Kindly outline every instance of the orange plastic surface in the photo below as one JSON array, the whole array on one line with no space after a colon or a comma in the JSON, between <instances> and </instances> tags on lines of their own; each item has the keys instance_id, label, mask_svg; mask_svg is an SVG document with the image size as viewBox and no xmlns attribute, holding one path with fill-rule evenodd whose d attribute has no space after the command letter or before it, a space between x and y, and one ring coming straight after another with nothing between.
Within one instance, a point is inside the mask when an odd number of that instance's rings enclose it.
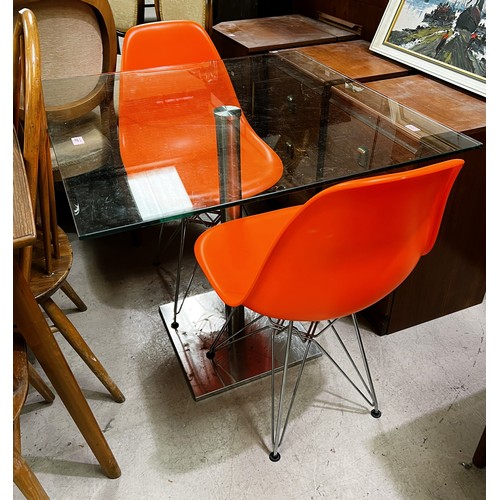
<instances>
[{"instance_id":1,"label":"orange plastic surface","mask_svg":"<svg viewBox=\"0 0 500 500\"><path fill-rule=\"evenodd\" d=\"M156 71L136 73L122 73L120 81L119 122L120 150L125 169L129 175L144 170L171 166L175 167L195 208L217 203L219 199L218 165L214 108L224 105L240 106L224 64L206 31L197 24L189 21L166 21L139 25L129 30L125 37L122 52L122 71L142 70L153 67ZM280 179L283 169L281 161L274 151L256 134L243 115L240 122L241 176L243 198L254 195L271 187Z\"/></svg>"},{"instance_id":2,"label":"orange plastic surface","mask_svg":"<svg viewBox=\"0 0 500 500\"><path fill-rule=\"evenodd\" d=\"M346 316L368 307L394 290L412 271L421 257L431 250L436 239L450 190L464 162L460 160L452 160L413 170L345 182L324 190L301 206L231 221L207 230L198 239L195 245L196 258L212 286L224 302L231 306L243 305L265 316L296 321L318 321Z\"/></svg>"}]
</instances>

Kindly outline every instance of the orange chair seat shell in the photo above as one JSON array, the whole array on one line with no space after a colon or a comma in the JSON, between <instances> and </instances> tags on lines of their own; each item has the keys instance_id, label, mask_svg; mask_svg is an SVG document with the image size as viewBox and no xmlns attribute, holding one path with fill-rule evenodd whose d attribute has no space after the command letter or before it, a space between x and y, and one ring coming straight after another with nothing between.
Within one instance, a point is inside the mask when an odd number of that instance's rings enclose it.
<instances>
[{"instance_id":1,"label":"orange chair seat shell","mask_svg":"<svg viewBox=\"0 0 500 500\"><path fill-rule=\"evenodd\" d=\"M224 302L232 307L242 305L269 317L298 321L318 321L347 316L370 306L395 289L411 272L421 257L431 250L437 235L449 192L462 165L463 160L449 160L435 165L401 173L389 174L342 183L324 190L301 206L231 221L208 230L199 237L195 245L196 258L212 286Z\"/></svg>"},{"instance_id":2,"label":"orange chair seat shell","mask_svg":"<svg viewBox=\"0 0 500 500\"><path fill-rule=\"evenodd\" d=\"M207 33L196 23L188 21L166 21L132 28L126 33L122 55L122 71L120 83L119 117L120 150L124 166L129 175L146 170L165 167L175 167L195 209L218 203L219 199L218 165L214 108L225 105L240 106L225 66ZM240 125L241 169L242 197L247 197L255 195L273 186L282 176L282 162L276 154L255 132L242 115ZM146 54L138 49L146 44L150 47L157 47ZM171 45L173 50L158 51ZM137 72L151 67L155 70Z\"/></svg>"}]
</instances>

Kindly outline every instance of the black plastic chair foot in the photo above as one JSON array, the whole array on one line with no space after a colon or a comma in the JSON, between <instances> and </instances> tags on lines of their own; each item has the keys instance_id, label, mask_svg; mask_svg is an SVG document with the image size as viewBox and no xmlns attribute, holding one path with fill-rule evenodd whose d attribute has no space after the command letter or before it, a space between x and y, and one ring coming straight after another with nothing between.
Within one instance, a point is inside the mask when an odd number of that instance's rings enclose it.
<instances>
[{"instance_id":1,"label":"black plastic chair foot","mask_svg":"<svg viewBox=\"0 0 500 500\"><path fill-rule=\"evenodd\" d=\"M269 459L273 462L275 462L279 461L281 457L279 453L274 454L272 451L269 455Z\"/></svg>"},{"instance_id":2,"label":"black plastic chair foot","mask_svg":"<svg viewBox=\"0 0 500 500\"><path fill-rule=\"evenodd\" d=\"M177 329L179 326L178 322L175 321L171 323L171 327L175 329Z\"/></svg>"},{"instance_id":3,"label":"black plastic chair foot","mask_svg":"<svg viewBox=\"0 0 500 500\"><path fill-rule=\"evenodd\" d=\"M376 418L380 418L382 414L380 410L376 410L374 409L370 411L372 412L371 413L372 417Z\"/></svg>"},{"instance_id":4,"label":"black plastic chair foot","mask_svg":"<svg viewBox=\"0 0 500 500\"><path fill-rule=\"evenodd\" d=\"M215 352L210 350L208 352L207 350L206 357L209 359L214 359L215 357Z\"/></svg>"}]
</instances>

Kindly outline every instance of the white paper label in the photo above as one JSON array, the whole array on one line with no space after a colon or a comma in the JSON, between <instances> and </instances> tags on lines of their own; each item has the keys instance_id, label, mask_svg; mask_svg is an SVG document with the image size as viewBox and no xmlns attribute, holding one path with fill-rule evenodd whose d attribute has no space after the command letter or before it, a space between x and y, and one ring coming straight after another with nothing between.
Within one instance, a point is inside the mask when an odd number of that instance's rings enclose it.
<instances>
[{"instance_id":1,"label":"white paper label","mask_svg":"<svg viewBox=\"0 0 500 500\"><path fill-rule=\"evenodd\" d=\"M74 146L79 145L80 145L84 144L84 140L83 137L75 137L71 138L71 140Z\"/></svg>"},{"instance_id":2,"label":"white paper label","mask_svg":"<svg viewBox=\"0 0 500 500\"><path fill-rule=\"evenodd\" d=\"M415 132L417 132L421 130L417 127L411 124L407 124L409 125L406 125L406 129L407 128L412 131Z\"/></svg>"}]
</instances>

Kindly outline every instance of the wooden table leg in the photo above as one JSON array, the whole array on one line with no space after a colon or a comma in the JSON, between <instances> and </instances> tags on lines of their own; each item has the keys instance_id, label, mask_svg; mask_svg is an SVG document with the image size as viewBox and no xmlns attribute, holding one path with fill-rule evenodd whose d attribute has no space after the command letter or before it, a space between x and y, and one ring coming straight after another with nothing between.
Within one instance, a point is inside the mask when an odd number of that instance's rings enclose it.
<instances>
[{"instance_id":1,"label":"wooden table leg","mask_svg":"<svg viewBox=\"0 0 500 500\"><path fill-rule=\"evenodd\" d=\"M64 356L47 323L29 287L16 262L14 263L13 278L13 290L14 322L41 365L47 376L106 474L110 478L116 478L120 476L121 472L117 462Z\"/></svg>"}]
</instances>

